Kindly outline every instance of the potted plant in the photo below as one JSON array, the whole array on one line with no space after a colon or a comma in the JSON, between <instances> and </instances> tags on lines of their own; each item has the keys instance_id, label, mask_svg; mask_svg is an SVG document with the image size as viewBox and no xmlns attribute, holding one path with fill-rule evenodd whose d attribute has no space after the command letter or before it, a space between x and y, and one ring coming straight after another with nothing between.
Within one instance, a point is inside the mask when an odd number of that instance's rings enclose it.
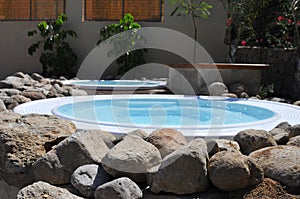
<instances>
[{"instance_id":1,"label":"potted plant","mask_svg":"<svg viewBox=\"0 0 300 199\"><path fill-rule=\"evenodd\" d=\"M63 26L67 19L67 16L64 14L60 14L57 19L43 21L37 24L38 30L33 30L28 32L29 37L39 34L42 39L32 44L28 49L29 55L33 55L37 50L42 45L43 51L40 56L39 60L42 65L42 74L46 77L58 77L62 75L69 77L74 77L74 72L70 69L77 64L77 56L66 40L68 37L72 37L76 38L77 34L72 30L64 30Z\"/></svg>"},{"instance_id":2,"label":"potted plant","mask_svg":"<svg viewBox=\"0 0 300 199\"><path fill-rule=\"evenodd\" d=\"M113 24L108 25L101 28L100 33L100 38L97 45L103 42L110 37L119 33L129 30L133 30L128 37L121 37L111 41L114 42L113 47L109 54L119 55L122 49L126 47L126 53L120 56L116 61L118 68L118 75L122 75L131 69L138 65L145 64L144 53L148 51L145 49L140 49L132 51L131 49L136 45L136 41L141 39L136 30L142 27L140 24L134 21L134 17L129 13L126 13L122 19L120 19L119 23ZM127 44L121 46L122 42Z\"/></svg>"}]
</instances>

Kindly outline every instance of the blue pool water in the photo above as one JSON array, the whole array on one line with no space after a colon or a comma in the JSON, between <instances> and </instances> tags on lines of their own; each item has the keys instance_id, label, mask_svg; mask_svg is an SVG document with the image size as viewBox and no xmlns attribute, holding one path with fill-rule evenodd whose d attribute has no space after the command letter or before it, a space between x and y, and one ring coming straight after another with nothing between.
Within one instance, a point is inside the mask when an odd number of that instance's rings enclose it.
<instances>
[{"instance_id":1,"label":"blue pool water","mask_svg":"<svg viewBox=\"0 0 300 199\"><path fill-rule=\"evenodd\" d=\"M136 86L145 85L147 86L158 85L158 83L151 81L131 81L107 80L92 80L88 81L82 81L76 82L75 80L72 84L78 85L82 85L89 86L87 85L106 86Z\"/></svg>"},{"instance_id":2,"label":"blue pool water","mask_svg":"<svg viewBox=\"0 0 300 199\"><path fill-rule=\"evenodd\" d=\"M53 113L58 116L76 121L106 125L130 127L146 127L185 128L210 128L214 126L225 126L247 125L269 119L274 117L275 113L271 110L254 106L236 103L229 101L208 100L196 98L186 99L145 98L134 98L130 99L111 99L91 100L66 104L57 107L52 110Z\"/></svg>"}]
</instances>

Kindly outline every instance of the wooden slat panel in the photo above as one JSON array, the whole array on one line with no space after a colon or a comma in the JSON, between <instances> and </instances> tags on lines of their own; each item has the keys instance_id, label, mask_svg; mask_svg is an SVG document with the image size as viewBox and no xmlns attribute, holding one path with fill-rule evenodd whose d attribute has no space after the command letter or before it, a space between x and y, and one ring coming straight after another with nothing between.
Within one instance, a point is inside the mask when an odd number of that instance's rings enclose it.
<instances>
[{"instance_id":1,"label":"wooden slat panel","mask_svg":"<svg viewBox=\"0 0 300 199\"><path fill-rule=\"evenodd\" d=\"M65 6L64 0L32 0L32 4L30 4L30 0L0 0L0 20L23 20L40 19L55 18L57 17L59 13L64 13L64 4ZM30 5L32 6L30 9Z\"/></svg>"},{"instance_id":2,"label":"wooden slat panel","mask_svg":"<svg viewBox=\"0 0 300 199\"><path fill-rule=\"evenodd\" d=\"M124 0L124 10L126 15L126 13L130 13L134 16L135 20L143 20L160 21L161 19L161 0Z\"/></svg>"},{"instance_id":3,"label":"wooden slat panel","mask_svg":"<svg viewBox=\"0 0 300 199\"><path fill-rule=\"evenodd\" d=\"M135 20L146 21L161 21L161 10L162 5L161 4L161 0L85 0L85 20L118 20L123 17L123 15L127 13L131 13L135 18Z\"/></svg>"},{"instance_id":4,"label":"wooden slat panel","mask_svg":"<svg viewBox=\"0 0 300 199\"><path fill-rule=\"evenodd\" d=\"M86 0L85 17L88 20L95 20L97 19L102 20L106 19L111 20L120 20L118 19L122 18L122 7L123 5L122 0Z\"/></svg>"}]
</instances>

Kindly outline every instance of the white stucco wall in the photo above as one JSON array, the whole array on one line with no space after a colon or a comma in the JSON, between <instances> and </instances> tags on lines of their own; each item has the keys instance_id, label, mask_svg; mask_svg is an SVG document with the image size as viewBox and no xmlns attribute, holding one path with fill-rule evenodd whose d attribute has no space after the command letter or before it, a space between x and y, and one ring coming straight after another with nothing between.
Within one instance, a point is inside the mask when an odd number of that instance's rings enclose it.
<instances>
[{"instance_id":1,"label":"white stucco wall","mask_svg":"<svg viewBox=\"0 0 300 199\"><path fill-rule=\"evenodd\" d=\"M1 66L0 79L1 79L18 71L22 71L28 73L37 72L41 72L41 66L39 62L39 55L29 56L26 49L33 43L34 39L26 37L28 31L36 28L37 21L29 22L31 21L4 21L0 23L0 61L1 59L0 68ZM74 50L77 54L79 59L78 68L89 52L94 48L98 38L99 31L102 26L112 23L113 22L91 22L82 20L82 10L83 0L67 0L66 5L66 14L68 15L69 19L67 23L67 28L72 29L77 32L79 38L70 40L70 43ZM212 16L208 19L204 19L198 20L199 30L199 42L209 53L215 62L225 62L227 58L227 47L223 44L223 40L225 28L225 12L219 0L210 0L210 2L214 7L212 11ZM176 30L193 37L193 31L192 22L189 17L184 18L180 17L171 17L170 14L173 8L170 8L169 1L165 0L165 13L163 22L141 22L142 27L162 27ZM166 53L156 52L152 52L147 55L147 62L162 63L173 63L177 61L173 56ZM157 73L161 77L168 77L168 71L161 69L163 70Z\"/></svg>"}]
</instances>

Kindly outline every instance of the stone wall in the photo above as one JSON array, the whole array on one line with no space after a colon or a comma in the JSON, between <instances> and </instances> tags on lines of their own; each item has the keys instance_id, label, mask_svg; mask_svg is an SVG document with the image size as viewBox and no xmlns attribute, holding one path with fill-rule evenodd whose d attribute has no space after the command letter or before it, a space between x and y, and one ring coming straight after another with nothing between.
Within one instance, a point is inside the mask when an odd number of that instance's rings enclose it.
<instances>
[{"instance_id":1,"label":"stone wall","mask_svg":"<svg viewBox=\"0 0 300 199\"><path fill-rule=\"evenodd\" d=\"M241 47L243 48L239 48L236 54L236 63L261 63L270 64L271 68L262 72L262 83L267 84L274 84L274 89L275 95L285 97L296 99L300 99L300 50L294 49L289 50L279 49L257 48L245 48Z\"/></svg>"}]
</instances>

